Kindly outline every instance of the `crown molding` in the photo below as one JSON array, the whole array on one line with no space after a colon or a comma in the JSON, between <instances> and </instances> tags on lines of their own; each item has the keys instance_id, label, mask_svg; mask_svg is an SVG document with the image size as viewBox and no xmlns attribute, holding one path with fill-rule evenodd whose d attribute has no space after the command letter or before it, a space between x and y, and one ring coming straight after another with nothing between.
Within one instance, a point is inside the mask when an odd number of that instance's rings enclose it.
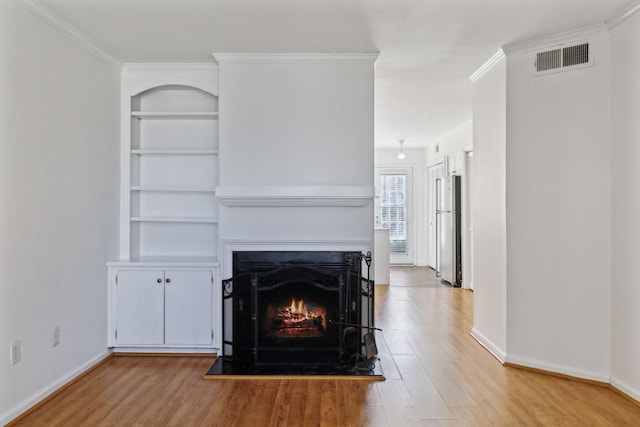
<instances>
[{"instance_id":1,"label":"crown molding","mask_svg":"<svg viewBox=\"0 0 640 427\"><path fill-rule=\"evenodd\" d=\"M119 67L122 63L107 53L102 49L92 40L81 32L76 28L61 18L52 11L41 4L36 0L13 0L13 2L39 19L60 33L73 41L85 50L109 65Z\"/></svg>"},{"instance_id":2,"label":"crown molding","mask_svg":"<svg viewBox=\"0 0 640 427\"><path fill-rule=\"evenodd\" d=\"M637 14L640 10L640 1L636 1L635 3L624 9L618 14L610 19L605 23L610 32L615 29L623 23Z\"/></svg>"},{"instance_id":3,"label":"crown molding","mask_svg":"<svg viewBox=\"0 0 640 427\"><path fill-rule=\"evenodd\" d=\"M564 32L552 34L507 44L502 46L502 50L508 55L529 52L548 47L559 45L563 45L571 42L608 34L608 27L603 23L595 25L576 29Z\"/></svg>"},{"instance_id":4,"label":"crown molding","mask_svg":"<svg viewBox=\"0 0 640 427\"><path fill-rule=\"evenodd\" d=\"M359 207L365 206L374 199L374 187L346 186L235 186L221 186L216 188L216 197L222 205L230 207Z\"/></svg>"},{"instance_id":5,"label":"crown molding","mask_svg":"<svg viewBox=\"0 0 640 427\"><path fill-rule=\"evenodd\" d=\"M499 49L495 54L480 67L468 78L473 83L477 82L481 78L496 65L500 61L505 58L505 54L503 50Z\"/></svg>"},{"instance_id":6,"label":"crown molding","mask_svg":"<svg viewBox=\"0 0 640 427\"><path fill-rule=\"evenodd\" d=\"M355 63L374 64L380 55L377 51L372 53L212 53L214 59L219 63L256 64L287 63Z\"/></svg>"},{"instance_id":7,"label":"crown molding","mask_svg":"<svg viewBox=\"0 0 640 427\"><path fill-rule=\"evenodd\" d=\"M164 71L168 72L183 71L209 71L218 69L218 65L214 63L126 63L122 65L122 70L127 72L138 71L148 72L149 71Z\"/></svg>"}]
</instances>

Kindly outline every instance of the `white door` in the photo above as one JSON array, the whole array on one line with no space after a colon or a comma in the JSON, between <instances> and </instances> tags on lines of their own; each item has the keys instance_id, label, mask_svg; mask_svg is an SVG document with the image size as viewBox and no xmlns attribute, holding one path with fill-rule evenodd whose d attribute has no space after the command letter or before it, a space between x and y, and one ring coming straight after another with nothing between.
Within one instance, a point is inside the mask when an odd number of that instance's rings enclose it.
<instances>
[{"instance_id":1,"label":"white door","mask_svg":"<svg viewBox=\"0 0 640 427\"><path fill-rule=\"evenodd\" d=\"M165 344L172 345L210 345L212 341L212 305L213 280L211 271L169 271L165 271Z\"/></svg>"},{"instance_id":2,"label":"white door","mask_svg":"<svg viewBox=\"0 0 640 427\"><path fill-rule=\"evenodd\" d=\"M138 270L134 271L118 271L116 288L117 296L116 329L118 345L159 345L164 343L164 275L162 270L157 271L145 270Z\"/></svg>"},{"instance_id":3,"label":"white door","mask_svg":"<svg viewBox=\"0 0 640 427\"><path fill-rule=\"evenodd\" d=\"M465 215L466 219L465 224L467 233L465 249L466 257L466 263L465 274L462 278L466 277L464 288L474 289L473 282L473 264L474 260L473 247L473 193L474 189L473 182L473 151L468 151L466 161L466 204Z\"/></svg>"},{"instance_id":4,"label":"white door","mask_svg":"<svg viewBox=\"0 0 640 427\"><path fill-rule=\"evenodd\" d=\"M436 180L443 178L444 167L442 162L427 168L427 254L427 265L437 271L438 267L437 225L436 207L437 205L437 190Z\"/></svg>"},{"instance_id":5,"label":"white door","mask_svg":"<svg viewBox=\"0 0 640 427\"><path fill-rule=\"evenodd\" d=\"M379 167L375 169L376 177L375 223L376 227L389 230L390 250L390 264L414 264L413 207L413 168Z\"/></svg>"}]
</instances>

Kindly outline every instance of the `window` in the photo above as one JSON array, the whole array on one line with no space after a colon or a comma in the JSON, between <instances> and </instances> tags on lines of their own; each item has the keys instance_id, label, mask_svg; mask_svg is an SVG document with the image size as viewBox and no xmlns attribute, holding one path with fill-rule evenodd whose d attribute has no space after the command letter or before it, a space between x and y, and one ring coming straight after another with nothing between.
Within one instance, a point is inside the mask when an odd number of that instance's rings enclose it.
<instances>
[{"instance_id":1,"label":"window","mask_svg":"<svg viewBox=\"0 0 640 427\"><path fill-rule=\"evenodd\" d=\"M380 224L381 228L389 230L390 240L390 248L391 252L407 252L407 174L380 174Z\"/></svg>"}]
</instances>

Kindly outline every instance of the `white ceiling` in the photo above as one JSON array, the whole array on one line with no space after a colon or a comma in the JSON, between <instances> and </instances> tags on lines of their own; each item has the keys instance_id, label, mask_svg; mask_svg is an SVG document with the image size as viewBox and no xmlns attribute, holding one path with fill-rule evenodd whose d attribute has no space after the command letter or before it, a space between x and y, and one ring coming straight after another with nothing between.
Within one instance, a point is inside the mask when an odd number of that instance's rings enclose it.
<instances>
[{"instance_id":1,"label":"white ceiling","mask_svg":"<svg viewBox=\"0 0 640 427\"><path fill-rule=\"evenodd\" d=\"M376 68L376 146L397 146L397 139L406 138L405 147L425 146L433 143L471 118L471 86L467 78L504 44L605 22L636 2L628 0L34 0L45 6L91 39L107 53L123 62L212 62L211 52L381 52Z\"/></svg>"}]
</instances>

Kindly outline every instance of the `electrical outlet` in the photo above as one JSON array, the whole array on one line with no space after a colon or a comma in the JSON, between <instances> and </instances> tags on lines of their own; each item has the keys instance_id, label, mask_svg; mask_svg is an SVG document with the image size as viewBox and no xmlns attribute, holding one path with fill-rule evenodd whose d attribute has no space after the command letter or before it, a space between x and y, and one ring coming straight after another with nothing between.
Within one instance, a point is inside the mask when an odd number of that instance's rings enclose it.
<instances>
[{"instance_id":1,"label":"electrical outlet","mask_svg":"<svg viewBox=\"0 0 640 427\"><path fill-rule=\"evenodd\" d=\"M21 358L21 354L20 341L16 341L11 344L10 349L10 364L13 365L19 362Z\"/></svg>"},{"instance_id":2,"label":"electrical outlet","mask_svg":"<svg viewBox=\"0 0 640 427\"><path fill-rule=\"evenodd\" d=\"M53 347L55 347L59 345L60 343L60 328L59 326L55 326L53 329Z\"/></svg>"}]
</instances>

